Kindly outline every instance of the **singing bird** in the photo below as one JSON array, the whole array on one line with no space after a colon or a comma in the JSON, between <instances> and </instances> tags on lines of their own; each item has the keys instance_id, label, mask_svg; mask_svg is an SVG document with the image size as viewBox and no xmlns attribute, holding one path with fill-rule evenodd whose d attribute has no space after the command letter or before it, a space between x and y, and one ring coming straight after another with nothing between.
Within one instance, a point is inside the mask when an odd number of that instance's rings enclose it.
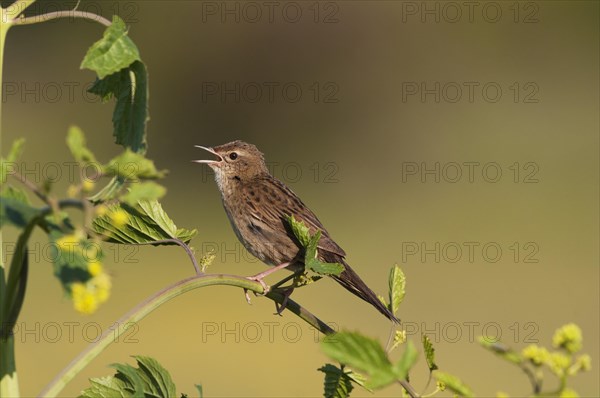
<instances>
[{"instance_id":1,"label":"singing bird","mask_svg":"<svg viewBox=\"0 0 600 398\"><path fill-rule=\"evenodd\" d=\"M206 150L217 158L212 160L195 160L194 162L208 165L214 172L216 182L221 193L223 205L235 233L239 240L250 253L265 263L277 267L258 275L256 279L262 282L262 278L276 269L286 268L292 271L303 270L302 247L290 228L288 219L292 215L298 220L304 222L311 234L321 231L321 237L317 249L319 261L342 264L345 268L339 276L330 276L350 292L372 305L380 312L394 322L399 322L392 312L380 301L376 295L360 278L345 260L346 253L331 237L317 217L300 199L295 193L279 180L270 174L265 162L264 155L253 145L238 140L212 148L200 146L196 147Z\"/></svg>"}]
</instances>

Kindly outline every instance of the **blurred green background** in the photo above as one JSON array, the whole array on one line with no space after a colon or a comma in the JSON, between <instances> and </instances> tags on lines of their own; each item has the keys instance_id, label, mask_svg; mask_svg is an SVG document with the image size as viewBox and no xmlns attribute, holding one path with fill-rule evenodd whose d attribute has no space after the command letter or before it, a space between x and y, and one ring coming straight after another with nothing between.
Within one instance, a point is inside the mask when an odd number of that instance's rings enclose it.
<instances>
[{"instance_id":1,"label":"blurred green background","mask_svg":"<svg viewBox=\"0 0 600 398\"><path fill-rule=\"evenodd\" d=\"M584 331L584 350L592 355L593 370L576 378L572 386L583 396L599 395L599 216L598 212L599 2L554 1L477 3L471 14L464 3L371 1L267 3L180 1L82 1L79 9L123 16L150 72L149 156L169 171L164 207L179 226L200 230L192 243L198 252L217 247L213 272L251 275L265 268L241 248L225 216L211 172L189 161L205 155L192 145L218 145L238 138L256 144L265 154L275 175L289 185L316 212L336 241L347 251L349 262L375 291L386 293L388 269L397 262L407 275L407 296L399 312L415 343L427 332L435 344L439 367L460 377L482 397L502 390L514 396L531 392L526 376L473 343L476 337L487 332L520 349L533 341L549 346L554 329L570 321L579 324ZM314 331L293 315L275 316L271 301L257 297L248 307L241 292L225 286L194 291L170 302L138 324L135 333L111 345L63 391L73 396L86 386L88 378L112 374L109 363L129 361L132 354L155 356L170 370L180 391L194 394L194 383L203 383L206 396L320 396L324 376L315 370L326 362ZM18 136L28 139L23 168L32 180L56 179L56 193L69 185L65 134L70 124L80 125L99 159L106 160L121 150L112 143L111 105L90 101L84 90L95 76L78 68L87 48L102 35L103 27L92 22L67 19L11 29L6 42L2 150ZM19 376L24 397L35 394L98 334L145 297L193 272L184 252L177 248L107 248L106 266L113 276L113 296L94 316L79 316L53 276L44 235L37 234L28 293L16 335ZM336 327L360 331L385 341L390 327L381 315L328 279L295 292L293 298ZM33 13L72 8L75 1L37 1ZM419 391L428 381L423 357L410 377ZM399 388L394 386L373 396L398 396ZM5 231L5 245L9 245L15 231ZM372 396L366 391L356 390L353 396Z\"/></svg>"}]
</instances>

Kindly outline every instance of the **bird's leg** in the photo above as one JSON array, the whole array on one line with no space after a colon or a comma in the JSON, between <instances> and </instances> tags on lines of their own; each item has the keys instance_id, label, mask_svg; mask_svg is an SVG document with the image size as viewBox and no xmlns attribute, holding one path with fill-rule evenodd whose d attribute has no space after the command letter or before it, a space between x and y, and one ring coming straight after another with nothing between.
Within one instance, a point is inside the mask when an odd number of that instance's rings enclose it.
<instances>
[{"instance_id":1,"label":"bird's leg","mask_svg":"<svg viewBox=\"0 0 600 398\"><path fill-rule=\"evenodd\" d=\"M276 314L281 316L281 315L283 311L287 306L289 297L290 297L294 290L294 286L290 288L285 290L283 293L284 298L280 306L276 301L275 304L276 310Z\"/></svg>"},{"instance_id":2,"label":"bird's leg","mask_svg":"<svg viewBox=\"0 0 600 398\"><path fill-rule=\"evenodd\" d=\"M304 269L301 269L288 276L283 279L275 284L271 286L271 290L277 289L278 288L288 281L294 279L300 275L304 273Z\"/></svg>"},{"instance_id":3,"label":"bird's leg","mask_svg":"<svg viewBox=\"0 0 600 398\"><path fill-rule=\"evenodd\" d=\"M259 282L262 286L264 291L263 290L263 295L266 295L270 290L269 286L265 283L263 279L267 276L281 269L288 267L290 264L290 262L286 262L278 265L263 272L252 276L246 277L247 279ZM247 302L250 303L250 298L247 289L245 289L245 294Z\"/></svg>"}]
</instances>

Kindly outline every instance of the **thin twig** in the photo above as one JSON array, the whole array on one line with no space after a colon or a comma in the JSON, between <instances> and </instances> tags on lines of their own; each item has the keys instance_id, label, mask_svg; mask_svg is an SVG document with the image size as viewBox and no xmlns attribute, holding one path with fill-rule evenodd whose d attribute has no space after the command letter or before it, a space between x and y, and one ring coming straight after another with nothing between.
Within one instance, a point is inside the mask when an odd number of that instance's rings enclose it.
<instances>
[{"instance_id":1,"label":"thin twig","mask_svg":"<svg viewBox=\"0 0 600 398\"><path fill-rule=\"evenodd\" d=\"M44 14L27 17L23 17L15 19L10 22L13 25L26 25L44 22L54 19L65 18L78 18L85 19L97 22L107 27L111 27L112 22L102 16L89 12L73 10L63 10L61 11L57 11Z\"/></svg>"},{"instance_id":2,"label":"thin twig","mask_svg":"<svg viewBox=\"0 0 600 398\"><path fill-rule=\"evenodd\" d=\"M13 171L8 174L16 179L24 185L30 190L39 198L44 202L49 205L51 205L47 195L43 193L39 187L35 184L31 182L26 178L18 172Z\"/></svg>"}]
</instances>

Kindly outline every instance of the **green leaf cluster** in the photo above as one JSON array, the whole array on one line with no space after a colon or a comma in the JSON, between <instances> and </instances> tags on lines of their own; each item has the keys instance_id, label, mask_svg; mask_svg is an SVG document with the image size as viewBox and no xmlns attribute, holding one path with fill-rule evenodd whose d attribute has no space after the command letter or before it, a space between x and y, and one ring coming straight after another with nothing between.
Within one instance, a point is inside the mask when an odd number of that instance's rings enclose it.
<instances>
[{"instance_id":1,"label":"green leaf cluster","mask_svg":"<svg viewBox=\"0 0 600 398\"><path fill-rule=\"evenodd\" d=\"M109 205L105 214L94 219L92 227L96 233L103 236L110 242L128 244L146 244L161 240L172 239L177 239L187 244L198 231L178 228L164 210L159 202L155 200L149 200L143 199L138 201L135 207L124 204ZM124 211L127 215L127 219L124 225L115 225L111 216L117 211Z\"/></svg>"},{"instance_id":2,"label":"green leaf cluster","mask_svg":"<svg viewBox=\"0 0 600 398\"><path fill-rule=\"evenodd\" d=\"M86 389L82 392L80 397L85 398L137 397L152 397L169 398L177 396L176 387L169 372L156 360L150 357L144 356L133 356L137 363L137 368L127 364L114 364L110 366L117 370L116 375L100 378L94 378L90 379L91 386Z\"/></svg>"},{"instance_id":3,"label":"green leaf cluster","mask_svg":"<svg viewBox=\"0 0 600 398\"><path fill-rule=\"evenodd\" d=\"M318 246L321 235L321 231L316 231L315 235L311 235L308 227L300 220L296 220L293 215L289 215L288 221L293 233L304 248L304 263L307 270L315 272L322 275L332 275L339 276L344 270L343 264L337 263L329 263L323 262L318 259Z\"/></svg>"},{"instance_id":4,"label":"green leaf cluster","mask_svg":"<svg viewBox=\"0 0 600 398\"><path fill-rule=\"evenodd\" d=\"M371 389L379 389L406 378L410 369L415 363L417 356L416 350L411 343L407 344L406 348L400 360L394 363L390 360L382 345L376 340L370 338L356 332L350 332L344 331L326 337L322 343L322 349L330 358L365 373L366 377L365 386Z\"/></svg>"},{"instance_id":5,"label":"green leaf cluster","mask_svg":"<svg viewBox=\"0 0 600 398\"><path fill-rule=\"evenodd\" d=\"M113 114L113 133L117 143L138 153L144 153L146 149L146 124L149 118L148 111L148 76L146 68L141 59L137 47L129 37L125 23L119 16L114 16L112 25L107 28L102 38L90 48L81 64L81 68L87 68L97 73L98 78L89 91L106 101L112 98L116 98L116 105Z\"/></svg>"}]
</instances>

